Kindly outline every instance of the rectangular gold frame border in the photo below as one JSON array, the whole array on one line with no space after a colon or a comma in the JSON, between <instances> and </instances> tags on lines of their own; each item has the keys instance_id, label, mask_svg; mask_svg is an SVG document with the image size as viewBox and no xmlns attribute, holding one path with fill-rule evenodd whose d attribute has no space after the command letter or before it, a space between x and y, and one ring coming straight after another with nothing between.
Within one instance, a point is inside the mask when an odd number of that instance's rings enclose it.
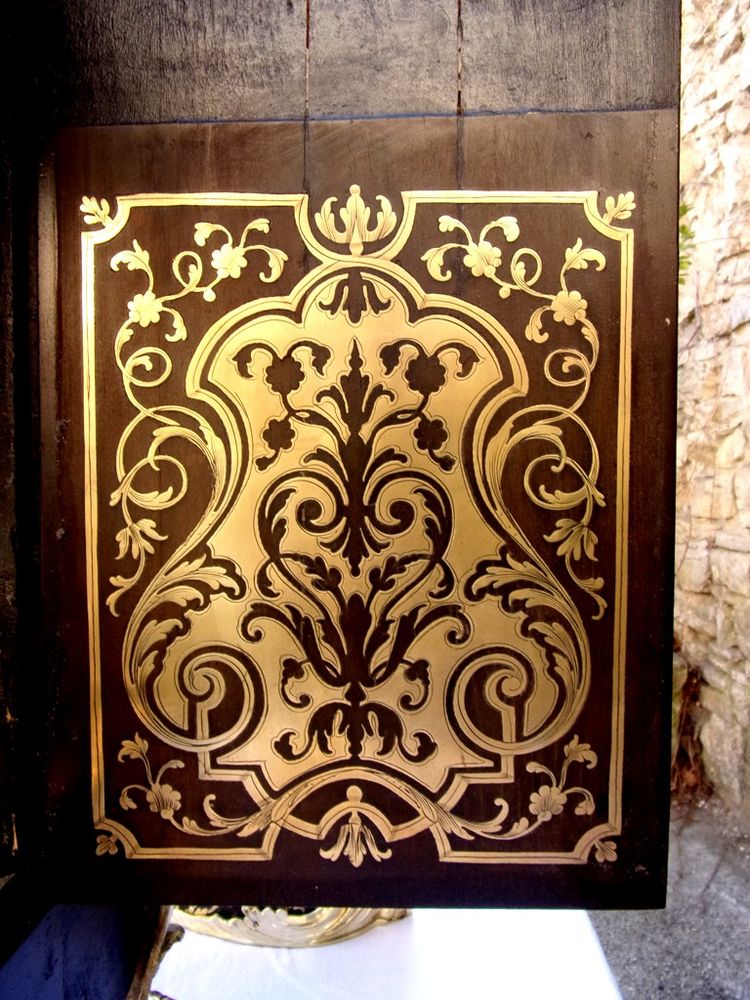
<instances>
[{"instance_id":1,"label":"rectangular gold frame border","mask_svg":"<svg viewBox=\"0 0 750 1000\"><path fill-rule=\"evenodd\" d=\"M403 191L404 216L386 251L395 255L409 237L417 204L580 204L590 225L597 231L620 244L620 346L618 411L615 617L613 650L612 733L609 786L609 822L585 832L571 852L496 852L481 854L453 850L441 861L478 864L583 864L596 840L621 833L625 710L624 705L627 628L628 530L634 239L633 229L610 225L598 211L598 191L571 192L475 191ZM109 241L126 226L132 208L183 207L292 207L301 237L316 244L307 219L308 195L271 195L224 192L192 194L140 194L118 197L116 218L101 229L81 232L82 264L82 326L85 492L86 562L89 657L93 825L119 835L129 858L187 860L266 861L271 857L264 848L143 848L128 828L105 816L104 768L102 719L98 557L96 543L98 528L98 500L96 434L96 379L95 246ZM320 247L324 255L336 259L341 256Z\"/></svg>"}]
</instances>

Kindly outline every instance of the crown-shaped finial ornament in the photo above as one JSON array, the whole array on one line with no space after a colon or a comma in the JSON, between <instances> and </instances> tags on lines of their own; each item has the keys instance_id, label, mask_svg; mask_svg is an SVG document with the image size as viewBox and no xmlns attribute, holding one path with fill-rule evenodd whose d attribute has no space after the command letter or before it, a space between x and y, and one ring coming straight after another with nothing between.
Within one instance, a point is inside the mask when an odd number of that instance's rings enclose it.
<instances>
[{"instance_id":1,"label":"crown-shaped finial ornament","mask_svg":"<svg viewBox=\"0 0 750 1000\"><path fill-rule=\"evenodd\" d=\"M382 239L390 235L397 223L397 218L388 199L380 194L376 199L380 205L373 228L368 228L371 211L362 198L359 185L354 184L350 188L350 195L344 207L339 210L339 216L343 225L343 230L339 228L332 208L338 199L334 197L328 198L314 217L317 225L325 237L335 242L349 245L350 253L355 256L363 254L364 244Z\"/></svg>"}]
</instances>

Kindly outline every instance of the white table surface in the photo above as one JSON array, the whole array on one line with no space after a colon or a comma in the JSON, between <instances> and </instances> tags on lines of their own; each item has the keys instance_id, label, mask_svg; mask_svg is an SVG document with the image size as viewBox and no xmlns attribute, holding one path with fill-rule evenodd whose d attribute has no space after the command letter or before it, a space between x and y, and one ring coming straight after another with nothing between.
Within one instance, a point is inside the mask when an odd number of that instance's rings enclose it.
<instances>
[{"instance_id":1,"label":"white table surface","mask_svg":"<svg viewBox=\"0 0 750 1000\"><path fill-rule=\"evenodd\" d=\"M409 917L394 924L378 927L357 938L333 945L307 949L265 948L229 943L190 931L167 952L151 986L173 1000L294 1000L440 1000L445 997L514 1000L619 1000L620 995L587 915L581 911L506 910L434 910L414 910Z\"/></svg>"}]
</instances>

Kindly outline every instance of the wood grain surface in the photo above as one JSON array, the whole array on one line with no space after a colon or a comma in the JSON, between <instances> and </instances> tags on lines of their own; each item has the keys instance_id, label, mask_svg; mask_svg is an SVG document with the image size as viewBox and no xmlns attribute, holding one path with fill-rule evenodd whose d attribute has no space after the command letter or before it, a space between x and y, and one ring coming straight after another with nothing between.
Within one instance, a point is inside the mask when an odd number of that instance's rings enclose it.
<instances>
[{"instance_id":1,"label":"wood grain surface","mask_svg":"<svg viewBox=\"0 0 750 1000\"><path fill-rule=\"evenodd\" d=\"M219 0L188 6L170 0L106 3L102 0L49 0L21 7L6 27L7 53L2 69L5 94L0 165L2 236L0 299L4 323L0 367L3 413L0 442L4 455L0 563L3 591L0 607L0 689L5 707L0 725L0 861L6 871L15 867L15 828L29 859L38 857L45 825L44 789L51 788L53 802L78 781L58 751L68 738L74 748L82 737L67 712L76 699L75 683L66 680L68 665L56 602L67 581L61 576L56 593L40 569L39 495L57 516L39 458L38 302L53 295L54 260L47 260L37 282L37 175L56 129L67 126L203 120L222 121L461 113L443 124L457 136L453 151L447 144L434 176L457 176L459 185L474 183L471 163L500 164L498 145L475 161L469 116L523 111L676 108L678 101L678 0L599 0L595 3L530 0L457 0L456 4L413 3L407 19L394 8L349 0L333 5L319 0L243 4ZM664 645L669 602L669 517L649 522L644 551L655 549L661 558L660 599L663 618L643 634L650 649ZM316 183L309 151L331 142L356 160L367 147L305 128L306 138L293 141L302 163L303 185ZM651 156L657 136L671 131L652 119L642 138L644 155ZM665 228L673 212L674 174L658 208ZM54 243L54 213L45 209L42 222L42 245ZM658 436L654 454L670 469L669 437ZM652 359L670 371L669 339L655 341L666 353ZM650 513L649 495L636 492L639 518ZM56 401L45 396L46 420L55 419ZM652 263L667 268L670 250L662 249ZM62 422L55 427L61 441L75 429ZM46 540L48 566L59 540ZM393 144L395 158L406 156L403 146ZM618 156L617 141L611 140L610 154ZM159 178L158 154L151 175ZM662 471L667 498L670 477Z\"/></svg>"},{"instance_id":2,"label":"wood grain surface","mask_svg":"<svg viewBox=\"0 0 750 1000\"><path fill-rule=\"evenodd\" d=\"M598 115L550 115L349 122L123 128L61 134L53 157L57 252L46 257L42 370L48 374L44 431L46 457L44 559L45 606L54 607L58 659L55 714L61 726L47 730L52 748L47 773L48 852L61 881L58 891L93 896L129 890L193 901L251 899L276 904L321 903L651 906L663 899L666 836L667 741L665 728L670 626L669 550L672 516L672 474L666 457L673 447L675 292L674 264L676 123L673 111ZM226 190L309 191L313 207L331 193L343 198L352 179L400 204L400 191L423 186L433 189L574 191L637 192L633 330L630 528L627 545L630 564L623 830L617 864L561 864L555 872L527 862L492 868L482 864L435 864L427 835L400 846L389 863L358 868L321 860L314 843L283 840L271 861L250 865L201 859L139 862L117 857L92 858L88 701L81 696L88 674L88 635L82 600L85 592L82 395L79 240L81 191L109 199L137 192ZM613 498L617 432L613 420L619 353L616 282L605 293L613 307L600 305L602 346L595 391L582 414L597 432L602 458L602 489ZM612 625L593 628L597 692L581 719L582 732L596 743L604 761L613 691L609 680ZM110 454L126 418L106 351L97 363L102 449L102 490L110 493ZM113 693L120 668L117 647L110 644L105 719L107 761L140 723L129 719ZM553 214L543 226L530 215L523 222L545 258L562 253L567 236ZM423 247L439 239L435 218L415 221L416 252L400 262L421 275ZM468 276L462 279L464 298L494 313L497 291ZM607 600L613 601L614 534L602 527L601 567ZM116 315L117 277L103 273L101 316ZM182 787L184 809L200 809L201 788L191 784L189 758ZM145 239L155 263L171 244L169 232L150 231ZM199 488L180 516L187 522L199 516L206 499ZM100 526L105 538L118 530L118 513L103 506ZM485 219L467 207L462 216L472 230ZM162 835L146 812L142 837ZM549 530L532 519L523 522L529 533ZM289 257L290 280L306 261ZM272 223L278 239L286 246L283 223ZM230 284L226 309L241 290ZM108 810L121 810L114 789ZM166 842L177 849L184 842L173 834ZM48 320L58 301L61 322Z\"/></svg>"}]
</instances>

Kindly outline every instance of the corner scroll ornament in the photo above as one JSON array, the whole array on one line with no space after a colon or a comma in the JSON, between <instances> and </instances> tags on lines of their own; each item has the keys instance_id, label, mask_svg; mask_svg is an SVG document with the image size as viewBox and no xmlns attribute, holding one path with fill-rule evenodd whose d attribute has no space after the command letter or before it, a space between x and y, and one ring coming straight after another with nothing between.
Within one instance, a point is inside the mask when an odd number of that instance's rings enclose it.
<instances>
[{"instance_id":1,"label":"corner scroll ornament","mask_svg":"<svg viewBox=\"0 0 750 1000\"><path fill-rule=\"evenodd\" d=\"M271 232L270 216L252 214L236 240L230 226L201 220L194 224L193 244L171 259L172 288L137 238L109 258L112 272L124 267L146 281L124 301L112 361L132 413L113 455L114 555L102 556L90 528L89 544L104 564L112 558L130 568L111 575L104 603L110 620L125 615L121 663L125 694L138 725L117 760L142 769L141 779L123 785L114 820L97 784L98 854L150 855L124 815L151 814L175 833L163 850L182 858L211 856L210 840L221 842L221 857L272 858L281 831L317 841L321 859L387 865L401 841L427 832L441 861L545 862L543 830L563 817L577 833L568 854L576 863L616 861L619 801L569 782L569 770L597 768L598 754L574 734L593 676L587 622L605 622L607 579L596 572L599 514L612 502L601 486L600 446L584 415L601 351L594 287L572 279L607 268L606 239L622 242L613 222L628 218L635 207L632 191L597 208L595 195L562 203L583 204L599 245L589 245L581 234L564 251L553 280L545 281L542 254L519 244L521 227L515 214L498 215L474 234L462 220L444 212L436 226L454 239L423 251L421 259L432 281L449 283L455 256L472 277L498 287L498 317L455 297L428 293L394 260L406 240L421 195L404 195L407 219L397 231L398 217L384 195L374 223L357 184L336 219L331 197L313 217L320 234L349 252L331 254L305 221L306 198L290 202L303 244L325 266L299 279L291 293L268 291L196 331L194 303L218 304L219 285L242 279L255 259L257 279L273 287L290 261L290 249L254 240ZM196 521L181 525L171 512L191 495L196 471L211 485L205 508ZM119 227L106 199L82 198L85 223L102 227L99 242ZM524 785L525 813L503 788L533 774L541 784ZM185 782L207 782L199 816ZM508 331L500 322L508 300L524 302ZM513 203L512 195L476 195L477 204ZM472 200L471 193L447 193L445 200ZM227 771L234 771L233 795L227 795Z\"/></svg>"}]
</instances>

